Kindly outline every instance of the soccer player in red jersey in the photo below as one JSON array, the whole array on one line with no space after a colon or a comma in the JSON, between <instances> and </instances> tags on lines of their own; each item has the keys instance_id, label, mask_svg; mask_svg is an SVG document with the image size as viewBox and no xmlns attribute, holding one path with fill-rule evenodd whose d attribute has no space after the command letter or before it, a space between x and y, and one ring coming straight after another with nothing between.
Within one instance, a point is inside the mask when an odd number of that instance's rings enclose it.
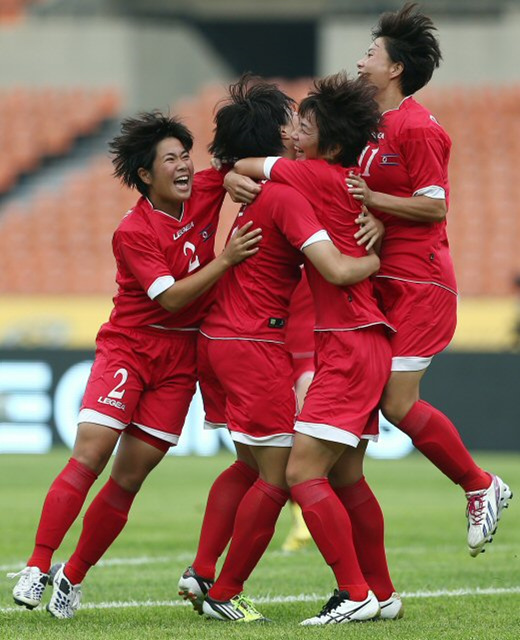
<instances>
[{"instance_id":1,"label":"soccer player in red jersey","mask_svg":"<svg viewBox=\"0 0 520 640\"><path fill-rule=\"evenodd\" d=\"M497 476L486 472L477 465L463 443L457 430L447 416L420 398L420 383L433 357L447 347L453 336L456 325L457 288L446 230L446 216L449 204L448 167L451 145L449 136L432 114L415 100L413 94L427 84L442 59L432 20L418 11L416 4L407 4L400 11L383 14L373 32L373 41L366 54L357 64L360 78L377 89L376 98L383 114L377 141L371 141L360 156L361 175L352 175L350 193L385 223L386 233L381 254L382 265L375 281L383 309L398 332L391 337L392 353L392 374L383 394L382 411L386 418L409 436L415 446L449 478L466 491L468 527L467 543L471 556L477 556L491 540L502 512L512 494L508 486Z\"/></svg>"},{"instance_id":2,"label":"soccer player in red jersey","mask_svg":"<svg viewBox=\"0 0 520 640\"><path fill-rule=\"evenodd\" d=\"M306 261L310 286L314 297L316 313L316 373L295 426L295 440L288 464L287 477L293 499L301 506L306 523L323 556L335 573L338 588L321 613L301 623L307 625L331 624L373 618L381 612L386 619L402 616L402 605L389 576L384 548L383 517L379 505L364 478L362 463L368 439L377 438L379 400L390 373L391 352L387 334L389 324L378 306L369 279L344 288L331 285ZM262 177L295 187L309 201L334 242L344 254L360 256L366 249L356 242L355 236L362 211L360 204L348 194L345 180L367 142L378 130L379 112L372 87L337 74L316 83L314 89L299 105L299 125L294 135L300 162L280 158L249 158L235 163L235 171L257 179ZM359 540L372 539L371 553L366 553ZM361 510L370 512L370 521L360 517Z\"/></svg>"},{"instance_id":3,"label":"soccer player in red jersey","mask_svg":"<svg viewBox=\"0 0 520 640\"><path fill-rule=\"evenodd\" d=\"M284 340L290 298L300 277L300 264L305 257L327 285L342 292L338 285L355 287L377 268L378 257L360 248L353 257L340 254L304 197L290 186L267 181L254 202L241 210L237 220L252 220L262 228L262 249L258 254L222 279L218 288L218 296L201 327L202 338L199 343L199 362L201 387L208 416L214 415L219 382L225 402L226 422L239 453L245 449L259 469L259 476L241 500L236 513L230 546L221 571L202 603L203 612L216 619L234 621L253 621L263 618L242 594L243 585L268 545L278 516L289 495L285 477L286 465L292 443L296 405L291 364ZM263 153L279 153L282 149L281 131L286 135L291 130L292 102L274 85L262 82L248 86L247 77L231 87L231 103L221 108L216 115L217 128L211 151L218 156L231 158ZM189 590L197 577L204 576L207 588L211 581L215 558L204 566L198 554L194 564L181 579L178 589L191 599L198 593ZM206 513L204 526L209 525ZM376 600L375 612L380 610ZM218 527L219 514L215 518Z\"/></svg>"},{"instance_id":4,"label":"soccer player in red jersey","mask_svg":"<svg viewBox=\"0 0 520 640\"><path fill-rule=\"evenodd\" d=\"M224 197L223 174L213 169L194 174L190 152L193 141L190 131L176 119L152 111L123 121L121 132L110 144L116 176L126 185L137 189L142 196L125 216L114 233L113 242L118 289L110 319L98 332L96 355L79 414L77 438L69 462L54 481L46 497L36 536L35 547L12 592L16 603L31 609L39 605L49 574L52 556L80 512L89 490L119 443L109 479L87 509L79 542L69 561L53 570L53 593L47 609L55 618L72 618L80 602L82 580L91 566L95 565L125 526L132 502L149 472L158 464L170 447L177 443L196 386L196 347L199 325L214 298L214 284L231 266L256 253L260 230L249 232L250 222L237 231L221 255L215 258L213 245L219 211Z\"/></svg>"}]
</instances>

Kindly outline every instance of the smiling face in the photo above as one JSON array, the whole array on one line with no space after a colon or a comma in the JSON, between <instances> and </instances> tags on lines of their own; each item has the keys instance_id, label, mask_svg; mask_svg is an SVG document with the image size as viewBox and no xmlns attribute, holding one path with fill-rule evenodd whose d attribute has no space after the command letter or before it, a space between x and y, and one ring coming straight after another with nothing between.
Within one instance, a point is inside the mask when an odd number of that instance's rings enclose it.
<instances>
[{"instance_id":1,"label":"smiling face","mask_svg":"<svg viewBox=\"0 0 520 640\"><path fill-rule=\"evenodd\" d=\"M296 157L295 140L294 133L299 125L298 113L293 112L287 121L286 124L281 127L281 138L284 149L283 156L286 158L294 160Z\"/></svg>"},{"instance_id":2,"label":"smiling face","mask_svg":"<svg viewBox=\"0 0 520 640\"><path fill-rule=\"evenodd\" d=\"M143 168L139 169L139 177L149 186L148 197L154 207L176 218L180 216L183 203L191 197L194 170L193 163L189 153L177 138L166 138L158 143L154 161L150 172Z\"/></svg>"},{"instance_id":3,"label":"smiling face","mask_svg":"<svg viewBox=\"0 0 520 640\"><path fill-rule=\"evenodd\" d=\"M319 131L314 113L309 112L304 115L300 115L297 126L294 130L292 135L294 142L296 153L296 159L312 159L321 157L318 151L319 139Z\"/></svg>"},{"instance_id":4,"label":"smiling face","mask_svg":"<svg viewBox=\"0 0 520 640\"><path fill-rule=\"evenodd\" d=\"M375 86L376 86L379 92L383 92L387 88L391 81L399 76L402 71L402 67L401 63L394 63L390 58L387 52L383 38L376 38L372 43L364 57L357 62L358 76L368 81Z\"/></svg>"}]
</instances>

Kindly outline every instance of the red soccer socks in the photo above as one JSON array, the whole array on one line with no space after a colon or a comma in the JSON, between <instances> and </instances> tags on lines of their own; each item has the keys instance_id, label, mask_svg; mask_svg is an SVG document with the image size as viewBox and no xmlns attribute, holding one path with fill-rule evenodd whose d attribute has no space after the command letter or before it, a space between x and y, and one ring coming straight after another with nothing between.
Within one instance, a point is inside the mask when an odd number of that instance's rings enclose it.
<instances>
[{"instance_id":1,"label":"red soccer socks","mask_svg":"<svg viewBox=\"0 0 520 640\"><path fill-rule=\"evenodd\" d=\"M333 570L340 591L348 591L352 600L361 601L367 598L368 586L360 568L353 540L351 522L346 510L331 486L327 478L317 478L297 484L291 488L291 496L300 505L305 520L311 534L325 560Z\"/></svg>"},{"instance_id":2,"label":"red soccer socks","mask_svg":"<svg viewBox=\"0 0 520 640\"><path fill-rule=\"evenodd\" d=\"M225 601L240 593L243 589L243 585L261 558L273 535L276 522L282 509L289 497L289 493L278 487L258 479L243 498L237 511L230 548L227 555L219 577L209 592L211 598L220 601Z\"/></svg>"},{"instance_id":3,"label":"red soccer socks","mask_svg":"<svg viewBox=\"0 0 520 640\"><path fill-rule=\"evenodd\" d=\"M236 514L241 501L258 477L258 472L241 461L237 461L219 475L213 484L209 493L198 546L196 557L192 565L197 573L207 579L213 579L215 575L215 565L228 544L232 534Z\"/></svg>"},{"instance_id":4,"label":"red soccer socks","mask_svg":"<svg viewBox=\"0 0 520 640\"><path fill-rule=\"evenodd\" d=\"M36 535L36 544L32 554L28 561L27 566L35 566L45 573L49 571L53 553L60 545L65 535L79 514L84 503L89 490L97 477L93 471L73 458L70 458L67 464L51 485L46 497Z\"/></svg>"},{"instance_id":5,"label":"red soccer socks","mask_svg":"<svg viewBox=\"0 0 520 640\"><path fill-rule=\"evenodd\" d=\"M125 490L110 477L108 481L95 498L85 514L82 532L76 549L65 568L65 574L73 585L81 583L90 567L96 564L117 537L124 527L128 518L128 514L136 494Z\"/></svg>"},{"instance_id":6,"label":"red soccer socks","mask_svg":"<svg viewBox=\"0 0 520 640\"><path fill-rule=\"evenodd\" d=\"M491 482L491 476L477 466L464 444L456 428L447 416L423 400L419 400L412 407L405 417L399 423L398 427L411 438L415 447L449 478L456 484L460 484L466 492L487 488Z\"/></svg>"},{"instance_id":7,"label":"red soccer socks","mask_svg":"<svg viewBox=\"0 0 520 640\"><path fill-rule=\"evenodd\" d=\"M354 544L361 569L370 588L380 602L390 598L395 589L389 574L384 543L384 520L382 511L376 498L363 476L359 481L352 485L334 488L335 492L346 509L351 521Z\"/></svg>"}]
</instances>

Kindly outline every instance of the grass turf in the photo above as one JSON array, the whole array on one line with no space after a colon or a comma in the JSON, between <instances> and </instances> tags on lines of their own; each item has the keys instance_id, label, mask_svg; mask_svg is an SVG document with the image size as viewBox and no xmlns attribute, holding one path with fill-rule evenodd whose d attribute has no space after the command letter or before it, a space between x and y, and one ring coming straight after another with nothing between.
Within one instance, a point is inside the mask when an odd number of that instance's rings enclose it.
<instances>
[{"instance_id":1,"label":"grass turf","mask_svg":"<svg viewBox=\"0 0 520 640\"><path fill-rule=\"evenodd\" d=\"M281 545L290 525L288 509L283 511L277 531L268 551L246 585L246 592L274 623L266 625L226 624L200 618L175 595L178 576L194 556L207 491L216 475L233 460L226 453L212 458L168 457L151 475L135 502L128 525L100 565L92 570L84 583L83 606L72 621L56 621L40 608L32 612L14 606L11 595L12 583L5 578L0 579L0 639L5 640L45 639L104 640L153 638L174 640L187 638L238 639L324 638L333 635L349 638L436 640L517 640L520 634L520 511L514 498L510 509L505 512L493 544L479 558L470 558L465 545L464 495L417 453L398 461L366 460L366 476L379 498L385 514L388 559L394 583L404 597L405 617L400 621L353 624L312 629L299 627L298 622L319 610L334 588L333 575L313 545L292 555L281 552ZM43 456L0 456L2 479L0 487L0 566L2 574L22 567L33 545L35 530L44 494L70 453L62 449ZM520 490L520 454L476 454L477 462L502 476L515 489ZM54 559L67 560L77 539L82 521L78 518Z\"/></svg>"}]
</instances>

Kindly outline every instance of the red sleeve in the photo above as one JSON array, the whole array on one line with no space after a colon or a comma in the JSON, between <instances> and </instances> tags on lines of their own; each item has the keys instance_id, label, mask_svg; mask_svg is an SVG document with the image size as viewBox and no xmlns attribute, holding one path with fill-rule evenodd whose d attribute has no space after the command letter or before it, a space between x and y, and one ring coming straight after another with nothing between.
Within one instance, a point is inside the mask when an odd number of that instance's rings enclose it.
<instances>
[{"instance_id":1,"label":"red sleeve","mask_svg":"<svg viewBox=\"0 0 520 640\"><path fill-rule=\"evenodd\" d=\"M142 232L117 230L114 236L114 253L117 260L122 261L122 265L135 279L147 294L150 287L159 277L172 276L164 255L157 245L153 236Z\"/></svg>"},{"instance_id":2,"label":"red sleeve","mask_svg":"<svg viewBox=\"0 0 520 640\"><path fill-rule=\"evenodd\" d=\"M225 192L223 185L223 181L226 174L230 169L230 167L226 165L222 170L218 171L212 168L196 172L194 175L194 187L202 191L209 191L214 190L218 192L221 190Z\"/></svg>"},{"instance_id":3,"label":"red sleeve","mask_svg":"<svg viewBox=\"0 0 520 640\"><path fill-rule=\"evenodd\" d=\"M303 195L310 203L314 207L321 211L323 203L323 196L326 177L321 175L320 166L319 162L311 160L306 160L298 161L281 158L276 161L269 174L272 181L283 183L293 187Z\"/></svg>"},{"instance_id":4,"label":"red sleeve","mask_svg":"<svg viewBox=\"0 0 520 640\"><path fill-rule=\"evenodd\" d=\"M313 209L307 200L299 193L294 189L280 189L273 206L273 220L283 234L296 249L301 250L302 247L309 238L320 231L324 230L322 225L319 222Z\"/></svg>"},{"instance_id":5,"label":"red sleeve","mask_svg":"<svg viewBox=\"0 0 520 640\"><path fill-rule=\"evenodd\" d=\"M435 185L447 189L447 170L450 148L449 141L443 131L437 127L412 128L403 132L400 143L401 151L407 167L413 192L423 188Z\"/></svg>"}]
</instances>

